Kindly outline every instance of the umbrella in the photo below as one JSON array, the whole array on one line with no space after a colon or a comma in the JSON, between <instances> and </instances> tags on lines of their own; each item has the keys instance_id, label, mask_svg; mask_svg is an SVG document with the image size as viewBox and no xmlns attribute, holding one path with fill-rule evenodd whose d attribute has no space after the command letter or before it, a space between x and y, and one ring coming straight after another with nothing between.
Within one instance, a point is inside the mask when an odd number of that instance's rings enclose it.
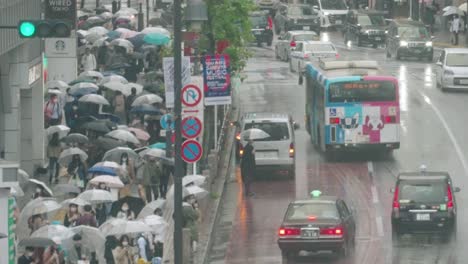
<instances>
[{"instance_id":1,"label":"umbrella","mask_svg":"<svg viewBox=\"0 0 468 264\"><path fill-rule=\"evenodd\" d=\"M128 50L134 47L132 43L129 41L125 39L116 39L110 42L111 45L119 46L127 49Z\"/></svg>"},{"instance_id":2,"label":"umbrella","mask_svg":"<svg viewBox=\"0 0 468 264\"><path fill-rule=\"evenodd\" d=\"M48 238L36 238L38 237L33 238L29 237L31 238L26 238L21 240L18 245L18 247L27 247L42 248L46 248L53 245L56 245L54 241L53 243L53 240Z\"/></svg>"},{"instance_id":3,"label":"umbrella","mask_svg":"<svg viewBox=\"0 0 468 264\"><path fill-rule=\"evenodd\" d=\"M130 25L132 21L131 15L129 14L123 14L123 13L119 16L113 16L117 18L113 22L115 26L122 27L130 28Z\"/></svg>"},{"instance_id":4,"label":"umbrella","mask_svg":"<svg viewBox=\"0 0 468 264\"><path fill-rule=\"evenodd\" d=\"M106 236L114 235L133 234L143 233L148 232L152 232L152 229L146 224L142 221L116 221L105 233L103 232Z\"/></svg>"},{"instance_id":5,"label":"umbrella","mask_svg":"<svg viewBox=\"0 0 468 264\"><path fill-rule=\"evenodd\" d=\"M31 182L42 187L50 196L53 196L53 192L52 191L44 182L34 179L29 179L29 182Z\"/></svg>"},{"instance_id":6,"label":"umbrella","mask_svg":"<svg viewBox=\"0 0 468 264\"><path fill-rule=\"evenodd\" d=\"M92 174L107 175L117 176L117 175L114 169L107 167L102 166L98 166L94 165L94 166L89 169L88 168L88 173Z\"/></svg>"},{"instance_id":7,"label":"umbrella","mask_svg":"<svg viewBox=\"0 0 468 264\"><path fill-rule=\"evenodd\" d=\"M122 7L119 11L119 12L123 12L133 15L135 15L139 13L136 9L128 7Z\"/></svg>"},{"instance_id":8,"label":"umbrella","mask_svg":"<svg viewBox=\"0 0 468 264\"><path fill-rule=\"evenodd\" d=\"M166 152L164 150L160 149L148 149L145 153L144 155L147 156L149 156L157 158L164 158L166 156Z\"/></svg>"},{"instance_id":9,"label":"umbrella","mask_svg":"<svg viewBox=\"0 0 468 264\"><path fill-rule=\"evenodd\" d=\"M73 204L79 206L91 205L90 204L90 203L82 199L78 198L73 198L71 199L67 199L61 202L60 204L62 207L63 208L69 207L69 205Z\"/></svg>"},{"instance_id":10,"label":"umbrella","mask_svg":"<svg viewBox=\"0 0 468 264\"><path fill-rule=\"evenodd\" d=\"M139 48L145 43L144 40L145 34L144 34L141 33L126 39L129 41L133 44L135 48Z\"/></svg>"},{"instance_id":11,"label":"umbrella","mask_svg":"<svg viewBox=\"0 0 468 264\"><path fill-rule=\"evenodd\" d=\"M60 156L58 161L62 166L67 167L70 163L75 155L78 155L80 158L82 162L84 162L88 159L88 155L82 150L78 148L74 147L66 149L65 150L61 152Z\"/></svg>"},{"instance_id":12,"label":"umbrella","mask_svg":"<svg viewBox=\"0 0 468 264\"><path fill-rule=\"evenodd\" d=\"M458 8L463 11L466 12L467 10L467 3L466 2L462 4L458 7Z\"/></svg>"},{"instance_id":13,"label":"umbrella","mask_svg":"<svg viewBox=\"0 0 468 264\"><path fill-rule=\"evenodd\" d=\"M443 9L443 12L444 10L443 16L447 16L454 15L454 14L463 15L463 11L458 8L459 7L452 6L448 6Z\"/></svg>"},{"instance_id":14,"label":"umbrella","mask_svg":"<svg viewBox=\"0 0 468 264\"><path fill-rule=\"evenodd\" d=\"M113 15L110 11L111 10L109 10L104 7L100 7L95 9L97 13L98 12L102 12L103 13L99 14L99 17L103 18L101 19L109 20L111 19Z\"/></svg>"},{"instance_id":15,"label":"umbrella","mask_svg":"<svg viewBox=\"0 0 468 264\"><path fill-rule=\"evenodd\" d=\"M197 199L201 199L208 195L208 191L196 185L192 185L185 187L185 188L188 194L185 196L184 195L184 199L185 197L190 195L194 195Z\"/></svg>"},{"instance_id":16,"label":"umbrella","mask_svg":"<svg viewBox=\"0 0 468 264\"><path fill-rule=\"evenodd\" d=\"M187 186L187 187L192 184L198 186L199 186L205 183L206 179L206 177L202 175L187 175L182 178L182 182L183 186Z\"/></svg>"},{"instance_id":17,"label":"umbrella","mask_svg":"<svg viewBox=\"0 0 468 264\"><path fill-rule=\"evenodd\" d=\"M115 31L121 33L121 34L133 31L134 30L132 30L125 28L118 28L116 29L115 30Z\"/></svg>"},{"instance_id":18,"label":"umbrella","mask_svg":"<svg viewBox=\"0 0 468 264\"><path fill-rule=\"evenodd\" d=\"M46 85L47 88L50 89L56 88L61 89L65 89L69 87L69 86L66 82L58 80L51 80L53 81L48 81Z\"/></svg>"},{"instance_id":19,"label":"umbrella","mask_svg":"<svg viewBox=\"0 0 468 264\"><path fill-rule=\"evenodd\" d=\"M105 242L105 238L104 236L98 228L93 227L89 226L81 225L82 226L71 227L70 231L81 236L81 243L83 246L88 248L97 253L101 259L103 258L104 254ZM101 261L100 259L98 263L105 263L105 260Z\"/></svg>"},{"instance_id":20,"label":"umbrella","mask_svg":"<svg viewBox=\"0 0 468 264\"><path fill-rule=\"evenodd\" d=\"M89 34L85 36L86 41L90 42L88 43L93 43L102 38L103 36L103 35L96 33L89 33Z\"/></svg>"},{"instance_id":21,"label":"umbrella","mask_svg":"<svg viewBox=\"0 0 468 264\"><path fill-rule=\"evenodd\" d=\"M156 115L162 115L163 113L161 110L152 105L146 104L142 104L134 107L133 106L130 112L135 114L139 114Z\"/></svg>"},{"instance_id":22,"label":"umbrella","mask_svg":"<svg viewBox=\"0 0 468 264\"><path fill-rule=\"evenodd\" d=\"M174 158L168 158L165 151L160 149L153 149L146 147L142 147L144 148L139 149L138 155L143 158L144 157L148 155L146 154L149 152L153 150L155 150L158 152L149 153L151 154L147 156L152 156L155 157L156 154L165 164L172 166L174 165Z\"/></svg>"},{"instance_id":23,"label":"umbrella","mask_svg":"<svg viewBox=\"0 0 468 264\"><path fill-rule=\"evenodd\" d=\"M135 83L129 83L125 85L126 87L122 92L125 94L123 95L129 96L131 93L132 88L135 88L136 90L136 94L140 94L143 90L143 86L139 84Z\"/></svg>"},{"instance_id":24,"label":"umbrella","mask_svg":"<svg viewBox=\"0 0 468 264\"><path fill-rule=\"evenodd\" d=\"M63 240L71 238L74 234L70 229L62 225L57 224L53 224L51 225L46 225L41 227L37 230L32 233L31 236L33 238L48 238L52 239L56 237L57 237Z\"/></svg>"},{"instance_id":25,"label":"umbrella","mask_svg":"<svg viewBox=\"0 0 468 264\"><path fill-rule=\"evenodd\" d=\"M115 201L114 197L112 195L109 191L96 189L92 189L83 192L77 197L88 202L92 204L96 204L110 202Z\"/></svg>"},{"instance_id":26,"label":"umbrella","mask_svg":"<svg viewBox=\"0 0 468 264\"><path fill-rule=\"evenodd\" d=\"M109 75L111 76L106 76L101 80L101 84L104 84L110 82L119 82L123 84L128 84L128 83L127 79L120 75Z\"/></svg>"},{"instance_id":27,"label":"umbrella","mask_svg":"<svg viewBox=\"0 0 468 264\"><path fill-rule=\"evenodd\" d=\"M248 129L243 132L242 131L241 138L248 140L253 140L264 139L270 137L270 135L264 131L260 129L254 128L250 128L252 129Z\"/></svg>"},{"instance_id":28,"label":"umbrella","mask_svg":"<svg viewBox=\"0 0 468 264\"><path fill-rule=\"evenodd\" d=\"M83 38L87 35L89 34L87 30L85 30L79 29L81 30L77 30L76 32L78 36L79 37Z\"/></svg>"},{"instance_id":29,"label":"umbrella","mask_svg":"<svg viewBox=\"0 0 468 264\"><path fill-rule=\"evenodd\" d=\"M99 88L96 84L88 82L82 82L73 85L70 90L70 94L74 95L75 96L83 95L97 92Z\"/></svg>"},{"instance_id":30,"label":"umbrella","mask_svg":"<svg viewBox=\"0 0 468 264\"><path fill-rule=\"evenodd\" d=\"M89 130L90 130L103 133L107 133L112 130L116 128L116 126L111 122L107 120L94 120L96 121L91 121L84 124L83 124L82 128Z\"/></svg>"},{"instance_id":31,"label":"umbrella","mask_svg":"<svg viewBox=\"0 0 468 264\"><path fill-rule=\"evenodd\" d=\"M99 162L95 164L95 166L99 166L115 169L121 169L121 165L115 162L111 161L101 161L103 162Z\"/></svg>"},{"instance_id":32,"label":"umbrella","mask_svg":"<svg viewBox=\"0 0 468 264\"><path fill-rule=\"evenodd\" d=\"M95 71L86 71L82 72L79 76L80 77L86 77L102 79L104 77L101 72Z\"/></svg>"},{"instance_id":33,"label":"umbrella","mask_svg":"<svg viewBox=\"0 0 468 264\"><path fill-rule=\"evenodd\" d=\"M165 45L169 43L170 41L170 40L169 36L161 33L148 33L144 38L144 42L148 44L157 45Z\"/></svg>"},{"instance_id":34,"label":"umbrella","mask_svg":"<svg viewBox=\"0 0 468 264\"><path fill-rule=\"evenodd\" d=\"M24 192L22 188L18 185L20 184L15 183L10 186L10 193L11 195L16 197L20 197L24 196Z\"/></svg>"},{"instance_id":35,"label":"umbrella","mask_svg":"<svg viewBox=\"0 0 468 264\"><path fill-rule=\"evenodd\" d=\"M119 212L121 208L123 203L127 203L133 212L134 212L135 216L139 214L145 205L145 201L139 197L127 196L126 196L116 201L112 204L110 215L111 214L112 216L116 216L118 212Z\"/></svg>"},{"instance_id":36,"label":"umbrella","mask_svg":"<svg viewBox=\"0 0 468 264\"><path fill-rule=\"evenodd\" d=\"M163 101L163 99L159 96L155 94L146 94L138 97L134 100L131 106L133 107L142 105L147 104L162 103Z\"/></svg>"},{"instance_id":37,"label":"umbrella","mask_svg":"<svg viewBox=\"0 0 468 264\"><path fill-rule=\"evenodd\" d=\"M44 198L40 197L30 201L25 206L21 211L20 214L17 227L16 229L18 238L22 239L29 236L28 221L31 216L42 214L50 213L59 210L61 207L54 198Z\"/></svg>"},{"instance_id":38,"label":"umbrella","mask_svg":"<svg viewBox=\"0 0 468 264\"><path fill-rule=\"evenodd\" d=\"M48 94L53 94L58 95L63 93L57 88L51 88L53 89L48 89Z\"/></svg>"},{"instance_id":39,"label":"umbrella","mask_svg":"<svg viewBox=\"0 0 468 264\"><path fill-rule=\"evenodd\" d=\"M148 22L149 25L156 26L166 27L168 26L168 22L162 18L158 17L160 18L151 18Z\"/></svg>"},{"instance_id":40,"label":"umbrella","mask_svg":"<svg viewBox=\"0 0 468 264\"><path fill-rule=\"evenodd\" d=\"M149 146L149 148L154 149L160 149L165 150L166 148L166 143L162 142L158 142L158 143L153 144Z\"/></svg>"},{"instance_id":41,"label":"umbrella","mask_svg":"<svg viewBox=\"0 0 468 264\"><path fill-rule=\"evenodd\" d=\"M120 37L126 39L133 37L141 33L136 31L130 30L129 31L125 32L122 33Z\"/></svg>"},{"instance_id":42,"label":"umbrella","mask_svg":"<svg viewBox=\"0 0 468 264\"><path fill-rule=\"evenodd\" d=\"M137 139L145 141L147 141L151 138L150 137L149 133L141 129L137 128L130 127L132 128L128 128L129 131L134 133Z\"/></svg>"},{"instance_id":43,"label":"umbrella","mask_svg":"<svg viewBox=\"0 0 468 264\"><path fill-rule=\"evenodd\" d=\"M124 186L123 182L121 181L119 177L117 177L109 175L99 175L101 176L97 176L92 179L91 179L90 183L97 185L98 185L101 183L105 183L107 187L112 188L123 188Z\"/></svg>"},{"instance_id":44,"label":"umbrella","mask_svg":"<svg viewBox=\"0 0 468 264\"><path fill-rule=\"evenodd\" d=\"M148 216L153 215L154 211L158 208L162 209L163 211L166 203L166 200L162 199L157 199L145 205L141 211L138 215L138 219L142 219Z\"/></svg>"},{"instance_id":45,"label":"umbrella","mask_svg":"<svg viewBox=\"0 0 468 264\"><path fill-rule=\"evenodd\" d=\"M108 161L120 161L121 157L121 156L123 153L127 153L129 157L130 158L134 159L134 160L139 158L138 154L136 152L129 148L125 147L118 147L108 151L104 154L103 160Z\"/></svg>"},{"instance_id":46,"label":"umbrella","mask_svg":"<svg viewBox=\"0 0 468 264\"><path fill-rule=\"evenodd\" d=\"M92 14L92 12L85 12L88 10L78 10L77 13L77 17L79 18L84 16L88 16Z\"/></svg>"},{"instance_id":47,"label":"umbrella","mask_svg":"<svg viewBox=\"0 0 468 264\"><path fill-rule=\"evenodd\" d=\"M138 144L140 143L137 137L134 135L129 131L118 129L119 130L114 130L106 134L106 136L111 137L115 139L136 144Z\"/></svg>"},{"instance_id":48,"label":"umbrella","mask_svg":"<svg viewBox=\"0 0 468 264\"><path fill-rule=\"evenodd\" d=\"M74 85L80 83L89 83L96 84L96 79L91 78L87 78L81 77L83 78L78 78L70 82L69 85L73 86Z\"/></svg>"},{"instance_id":49,"label":"umbrella","mask_svg":"<svg viewBox=\"0 0 468 264\"><path fill-rule=\"evenodd\" d=\"M101 95L95 94L88 94L83 96L78 100L81 102L91 103L101 105L110 105L110 104L106 98Z\"/></svg>"},{"instance_id":50,"label":"umbrella","mask_svg":"<svg viewBox=\"0 0 468 264\"><path fill-rule=\"evenodd\" d=\"M92 28L97 26L101 26L105 24L106 22L106 20L102 18L98 17L92 17L92 19L88 18L85 22L79 25L79 29L83 29L84 30Z\"/></svg>"},{"instance_id":51,"label":"umbrella","mask_svg":"<svg viewBox=\"0 0 468 264\"><path fill-rule=\"evenodd\" d=\"M29 180L30 177L28 173L21 169L18 169L18 181L20 185L21 186L23 186L30 181Z\"/></svg>"},{"instance_id":52,"label":"umbrella","mask_svg":"<svg viewBox=\"0 0 468 264\"><path fill-rule=\"evenodd\" d=\"M96 33L102 36L106 35L109 31L109 30L101 26L95 26L97 27L90 28L88 31L88 33ZM94 18L93 16L93 18L89 18L88 21L91 20L102 20L102 18L98 17Z\"/></svg>"},{"instance_id":53,"label":"umbrella","mask_svg":"<svg viewBox=\"0 0 468 264\"><path fill-rule=\"evenodd\" d=\"M161 27L148 27L144 29L140 32L143 33L148 34L152 33L156 33L163 34L169 36L170 36L170 32L166 29Z\"/></svg>"},{"instance_id":54,"label":"umbrella","mask_svg":"<svg viewBox=\"0 0 468 264\"><path fill-rule=\"evenodd\" d=\"M54 125L56 126L51 126L47 128L47 133L49 137L56 133L60 134L59 135L59 138L63 138L64 137L69 133L70 129L70 128L64 125Z\"/></svg>"},{"instance_id":55,"label":"umbrella","mask_svg":"<svg viewBox=\"0 0 468 264\"><path fill-rule=\"evenodd\" d=\"M118 91L122 92L127 89L126 85L120 82L116 81L111 81L103 84L104 87L113 91Z\"/></svg>"},{"instance_id":56,"label":"umbrella","mask_svg":"<svg viewBox=\"0 0 468 264\"><path fill-rule=\"evenodd\" d=\"M61 141L67 144L72 144L76 143L81 144L89 143L89 141L88 137L82 134L78 133L73 133L69 134L65 137L61 139Z\"/></svg>"},{"instance_id":57,"label":"umbrella","mask_svg":"<svg viewBox=\"0 0 468 264\"><path fill-rule=\"evenodd\" d=\"M63 194L72 193L78 194L81 192L80 188L72 184L58 184L53 187L53 188L56 194L57 193Z\"/></svg>"},{"instance_id":58,"label":"umbrella","mask_svg":"<svg viewBox=\"0 0 468 264\"><path fill-rule=\"evenodd\" d=\"M122 33L116 30L112 31L110 31L107 33L107 37L113 40L116 39L120 38L120 37Z\"/></svg>"},{"instance_id":59,"label":"umbrella","mask_svg":"<svg viewBox=\"0 0 468 264\"><path fill-rule=\"evenodd\" d=\"M103 136L105 137L99 137L96 143L97 143L98 147L102 149L103 151L107 151L118 147L128 147L128 145L124 142L113 138L107 137Z\"/></svg>"},{"instance_id":60,"label":"umbrella","mask_svg":"<svg viewBox=\"0 0 468 264\"><path fill-rule=\"evenodd\" d=\"M165 221L163 217L156 215L150 215L144 218L144 223L148 225L152 229L154 233L160 233L164 232L167 227L168 227L168 223Z\"/></svg>"}]
</instances>

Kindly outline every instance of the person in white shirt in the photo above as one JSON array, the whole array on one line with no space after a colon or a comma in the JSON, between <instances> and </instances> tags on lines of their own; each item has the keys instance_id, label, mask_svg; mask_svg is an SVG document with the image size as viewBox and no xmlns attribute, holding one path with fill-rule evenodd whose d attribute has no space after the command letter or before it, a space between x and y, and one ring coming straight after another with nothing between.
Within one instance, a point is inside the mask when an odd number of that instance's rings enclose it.
<instances>
[{"instance_id":1,"label":"person in white shirt","mask_svg":"<svg viewBox=\"0 0 468 264\"><path fill-rule=\"evenodd\" d=\"M452 44L454 45L458 45L458 36L460 29L461 23L458 14L455 14L451 24L450 31L451 32L452 32L454 36L453 35Z\"/></svg>"},{"instance_id":2,"label":"person in white shirt","mask_svg":"<svg viewBox=\"0 0 468 264\"><path fill-rule=\"evenodd\" d=\"M95 56L92 54L91 53L89 48L86 48L85 53L82 57L81 62L81 64L83 71L87 71L96 70L97 68L97 64Z\"/></svg>"}]
</instances>

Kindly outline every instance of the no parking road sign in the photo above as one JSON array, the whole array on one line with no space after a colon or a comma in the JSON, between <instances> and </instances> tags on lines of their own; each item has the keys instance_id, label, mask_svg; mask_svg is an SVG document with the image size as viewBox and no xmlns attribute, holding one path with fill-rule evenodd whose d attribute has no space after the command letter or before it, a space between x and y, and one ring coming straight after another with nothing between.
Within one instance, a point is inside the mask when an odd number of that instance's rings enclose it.
<instances>
[{"instance_id":1,"label":"no parking road sign","mask_svg":"<svg viewBox=\"0 0 468 264\"><path fill-rule=\"evenodd\" d=\"M195 138L199 136L202 130L202 123L199 118L192 116L191 116L184 118L182 121L182 133L184 137L191 139L191 138Z\"/></svg>"},{"instance_id":2,"label":"no parking road sign","mask_svg":"<svg viewBox=\"0 0 468 264\"><path fill-rule=\"evenodd\" d=\"M201 90L198 86L191 84L184 86L181 92L182 92L182 102L185 106L192 107L196 106L197 105L201 102L202 97Z\"/></svg>"},{"instance_id":3,"label":"no parking road sign","mask_svg":"<svg viewBox=\"0 0 468 264\"><path fill-rule=\"evenodd\" d=\"M202 147L200 143L195 140L187 140L182 143L182 147L181 154L183 160L188 163L194 163L198 161L201 158L202 154Z\"/></svg>"}]
</instances>

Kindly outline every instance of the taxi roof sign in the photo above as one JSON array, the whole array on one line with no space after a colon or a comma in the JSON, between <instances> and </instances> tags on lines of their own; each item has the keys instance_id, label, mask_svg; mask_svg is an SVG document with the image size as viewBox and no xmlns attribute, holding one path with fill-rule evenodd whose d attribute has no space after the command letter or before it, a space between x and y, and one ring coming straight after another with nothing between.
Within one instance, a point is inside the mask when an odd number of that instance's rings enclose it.
<instances>
[{"instance_id":1,"label":"taxi roof sign","mask_svg":"<svg viewBox=\"0 0 468 264\"><path fill-rule=\"evenodd\" d=\"M313 198L317 198L321 196L322 192L319 190L314 190L310 192L311 197Z\"/></svg>"}]
</instances>

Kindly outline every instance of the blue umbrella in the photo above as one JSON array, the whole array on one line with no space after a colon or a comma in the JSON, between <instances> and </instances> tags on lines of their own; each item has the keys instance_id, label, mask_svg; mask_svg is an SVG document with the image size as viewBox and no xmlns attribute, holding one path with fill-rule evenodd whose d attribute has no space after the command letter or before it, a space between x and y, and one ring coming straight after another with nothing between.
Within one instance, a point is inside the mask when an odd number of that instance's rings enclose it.
<instances>
[{"instance_id":1,"label":"blue umbrella","mask_svg":"<svg viewBox=\"0 0 468 264\"><path fill-rule=\"evenodd\" d=\"M109 31L107 34L107 35L111 40L116 39L120 37L122 33L118 31Z\"/></svg>"},{"instance_id":2,"label":"blue umbrella","mask_svg":"<svg viewBox=\"0 0 468 264\"><path fill-rule=\"evenodd\" d=\"M146 35L142 33L140 34L138 34L130 38L127 38L127 40L131 42L134 46L136 49L141 47L145 43L144 39Z\"/></svg>"},{"instance_id":3,"label":"blue umbrella","mask_svg":"<svg viewBox=\"0 0 468 264\"><path fill-rule=\"evenodd\" d=\"M164 45L168 44L170 40L169 36L159 33L148 33L150 34L146 34L146 35L143 40L144 40L145 43L155 45Z\"/></svg>"},{"instance_id":4,"label":"blue umbrella","mask_svg":"<svg viewBox=\"0 0 468 264\"><path fill-rule=\"evenodd\" d=\"M108 167L98 166L92 166L88 171L88 173L97 174L105 175L109 175L116 176L117 175L113 169Z\"/></svg>"},{"instance_id":5,"label":"blue umbrella","mask_svg":"<svg viewBox=\"0 0 468 264\"><path fill-rule=\"evenodd\" d=\"M144 104L132 108L130 112L132 113L139 114L157 115L161 115L163 114L162 111L154 106L148 104Z\"/></svg>"},{"instance_id":6,"label":"blue umbrella","mask_svg":"<svg viewBox=\"0 0 468 264\"><path fill-rule=\"evenodd\" d=\"M166 148L166 143L162 142L158 142L158 143L153 144L149 146L149 148L156 149L161 149L165 150Z\"/></svg>"}]
</instances>

